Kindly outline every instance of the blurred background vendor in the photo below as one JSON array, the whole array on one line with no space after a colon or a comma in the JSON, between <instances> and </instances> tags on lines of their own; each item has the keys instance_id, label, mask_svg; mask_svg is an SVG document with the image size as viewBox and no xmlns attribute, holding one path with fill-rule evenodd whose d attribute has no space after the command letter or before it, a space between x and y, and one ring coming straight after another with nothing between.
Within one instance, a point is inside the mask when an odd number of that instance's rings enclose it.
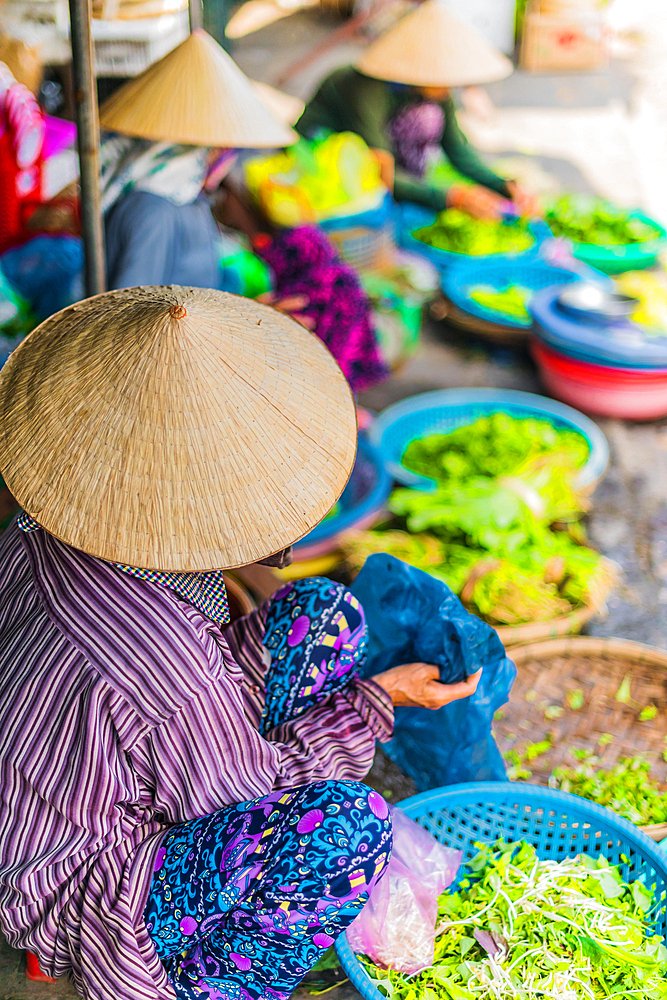
<instances>
[{"instance_id":1,"label":"blurred background vendor","mask_svg":"<svg viewBox=\"0 0 667 1000\"><path fill-rule=\"evenodd\" d=\"M302 135L311 138L321 131L355 131L378 155L383 166L383 178L398 201L410 201L438 211L453 206L479 218L500 217L510 198L522 214L534 214L538 208L534 198L514 182L500 177L484 163L459 128L450 88L500 80L512 72L511 62L447 10L439 0L427 0L367 49L356 66L337 69L322 83L295 127ZM430 168L443 154L453 169L473 184L440 182L429 177Z\"/></svg>"},{"instance_id":2,"label":"blurred background vendor","mask_svg":"<svg viewBox=\"0 0 667 1000\"><path fill-rule=\"evenodd\" d=\"M151 285L180 285L247 293L239 287L234 267L224 264L232 230L264 264L270 286L261 297L313 330L336 358L354 392L362 391L389 377L372 324L370 304L355 272L339 258L327 235L316 227L279 228L272 226L242 190L227 177L239 149L277 148L296 142L296 132L273 114L232 59L203 30L198 30L160 61L119 89L100 109L100 123L110 133L101 148L102 204L105 215L107 278L109 289ZM188 79L188 90L182 88L182 78ZM221 234L218 219L228 228Z\"/></svg>"}]
</instances>

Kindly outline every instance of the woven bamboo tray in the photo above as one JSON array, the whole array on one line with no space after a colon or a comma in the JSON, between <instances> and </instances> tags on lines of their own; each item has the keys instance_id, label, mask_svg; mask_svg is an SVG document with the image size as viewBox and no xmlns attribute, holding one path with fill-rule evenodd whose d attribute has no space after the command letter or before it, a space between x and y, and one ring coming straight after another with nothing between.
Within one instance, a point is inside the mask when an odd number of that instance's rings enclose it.
<instances>
[{"instance_id":1,"label":"woven bamboo tray","mask_svg":"<svg viewBox=\"0 0 667 1000\"><path fill-rule=\"evenodd\" d=\"M667 736L667 651L632 641L577 636L552 639L513 649L510 654L519 670L510 701L494 722L494 733L502 753L541 741L550 735L553 745L547 753L526 765L532 772L531 782L546 785L555 766L576 764L569 750L584 749L596 753L604 767L612 767L619 757L645 754L652 764L651 775L667 787L667 765L663 757ZM615 697L626 675L630 675L632 697L638 706L654 704L658 710L655 719L639 722L639 707L618 703ZM584 706L576 712L568 706L567 693L579 689L584 693ZM667 837L667 823L641 827L652 838L659 841ZM548 720L544 715L546 705L565 709L559 719ZM612 735L612 741L605 747L599 747L602 734Z\"/></svg>"},{"instance_id":2,"label":"woven bamboo tray","mask_svg":"<svg viewBox=\"0 0 667 1000\"><path fill-rule=\"evenodd\" d=\"M587 622L595 616L606 612L606 602L618 579L619 571L615 563L603 558L602 563L604 570L598 585L593 591L586 605L567 614L542 622L531 622L519 625L497 626L496 631L506 648L512 648L514 657L514 647L549 639L579 633Z\"/></svg>"}]
</instances>

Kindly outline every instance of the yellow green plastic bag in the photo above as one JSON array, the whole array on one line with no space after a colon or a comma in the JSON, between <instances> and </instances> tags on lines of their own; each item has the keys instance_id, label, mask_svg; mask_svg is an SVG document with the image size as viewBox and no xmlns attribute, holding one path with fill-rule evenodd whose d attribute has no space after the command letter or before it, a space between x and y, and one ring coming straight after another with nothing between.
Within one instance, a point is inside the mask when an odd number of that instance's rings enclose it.
<instances>
[{"instance_id":1,"label":"yellow green plastic bag","mask_svg":"<svg viewBox=\"0 0 667 1000\"><path fill-rule=\"evenodd\" d=\"M325 137L311 141L303 139L289 149L273 155L254 158L245 164L245 178L247 186L268 217L278 225L293 226L338 217L358 214L378 207L386 194L386 188L381 181L379 163L365 142L356 134L349 132L329 134Z\"/></svg>"}]
</instances>

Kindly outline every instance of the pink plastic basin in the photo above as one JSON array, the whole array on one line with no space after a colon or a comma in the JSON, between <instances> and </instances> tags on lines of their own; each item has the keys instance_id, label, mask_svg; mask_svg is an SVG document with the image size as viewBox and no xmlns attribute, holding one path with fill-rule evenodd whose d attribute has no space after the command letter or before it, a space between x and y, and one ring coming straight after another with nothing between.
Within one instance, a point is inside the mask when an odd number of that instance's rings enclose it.
<instances>
[{"instance_id":1,"label":"pink plastic basin","mask_svg":"<svg viewBox=\"0 0 667 1000\"><path fill-rule=\"evenodd\" d=\"M531 343L531 351L539 369L542 382L551 395L583 411L607 417L635 420L651 420L667 416L667 369L638 370L588 364L559 354L533 339Z\"/></svg>"}]
</instances>

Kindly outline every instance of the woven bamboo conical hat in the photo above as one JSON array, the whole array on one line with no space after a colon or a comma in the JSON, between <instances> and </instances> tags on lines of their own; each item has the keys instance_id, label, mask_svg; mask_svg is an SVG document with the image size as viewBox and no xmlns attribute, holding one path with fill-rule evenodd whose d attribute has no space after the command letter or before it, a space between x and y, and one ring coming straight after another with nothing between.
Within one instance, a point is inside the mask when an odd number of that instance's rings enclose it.
<instances>
[{"instance_id":1,"label":"woven bamboo conical hat","mask_svg":"<svg viewBox=\"0 0 667 1000\"><path fill-rule=\"evenodd\" d=\"M116 290L82 301L52 316L33 331L13 353L0 374L0 472L19 503L47 531L76 548L106 560L153 570L196 571L230 568L260 560L284 548L311 530L334 505L349 478L356 452L356 414L351 392L342 372L323 344L301 325L270 307L224 292L171 286Z\"/></svg>"},{"instance_id":2,"label":"woven bamboo conical hat","mask_svg":"<svg viewBox=\"0 0 667 1000\"><path fill-rule=\"evenodd\" d=\"M367 48L356 67L367 76L415 86L447 87L486 83L507 77L514 70L511 61L494 49L472 28L464 23L446 8L440 0L427 0Z\"/></svg>"},{"instance_id":3,"label":"woven bamboo conical hat","mask_svg":"<svg viewBox=\"0 0 667 1000\"><path fill-rule=\"evenodd\" d=\"M276 89L265 83L259 81L251 80L251 84L256 94L277 118L289 125L294 125L302 115L306 104L300 99Z\"/></svg>"},{"instance_id":4,"label":"woven bamboo conical hat","mask_svg":"<svg viewBox=\"0 0 667 1000\"><path fill-rule=\"evenodd\" d=\"M298 138L291 129L276 118L255 93L249 80L211 36L199 28L167 55L119 89L100 109L100 124L104 129L142 138L211 147L270 148L293 144Z\"/></svg>"}]
</instances>

